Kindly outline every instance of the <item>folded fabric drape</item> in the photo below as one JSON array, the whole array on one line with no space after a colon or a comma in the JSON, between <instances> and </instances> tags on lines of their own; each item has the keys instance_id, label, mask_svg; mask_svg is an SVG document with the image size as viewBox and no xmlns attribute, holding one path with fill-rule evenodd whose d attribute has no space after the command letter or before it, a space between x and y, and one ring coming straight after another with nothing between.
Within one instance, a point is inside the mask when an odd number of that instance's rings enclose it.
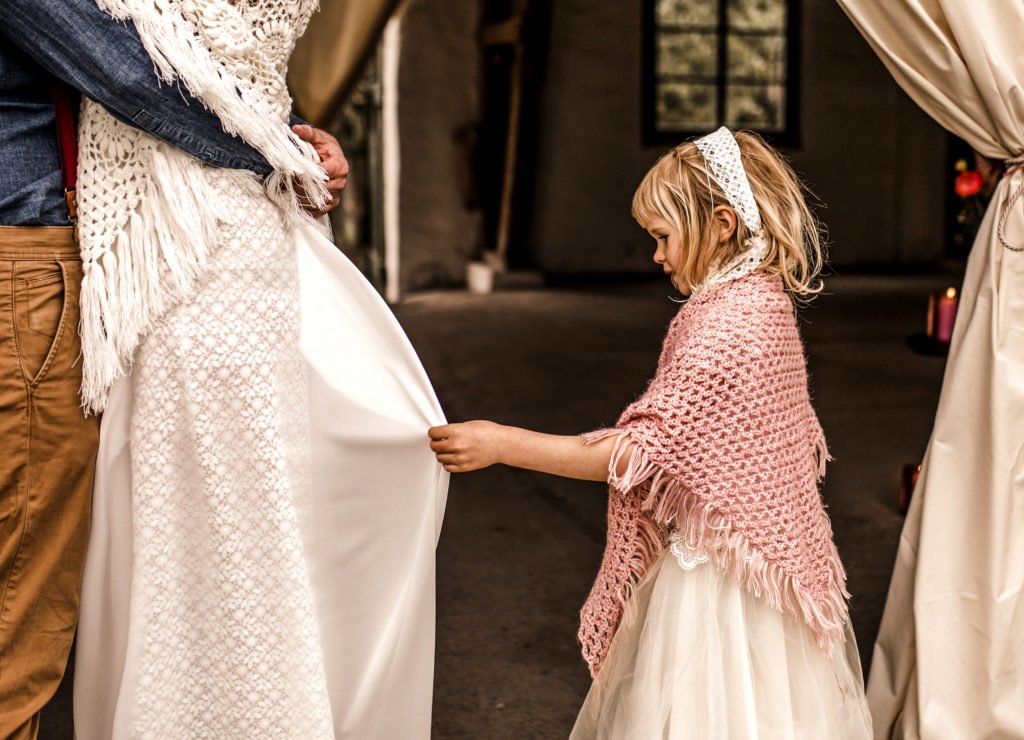
<instances>
[{"instance_id":1,"label":"folded fabric drape","mask_svg":"<svg viewBox=\"0 0 1024 740\"><path fill-rule=\"evenodd\" d=\"M1024 362L1024 253L1003 246L1024 244L1024 211L1021 207L1024 171L1014 167L998 184L971 252L932 437L904 528L870 675L868 693L877 738L1024 737ZM1024 25L1024 4L999 0L902 0L882 3L877 0L837 0L903 88L933 118L985 156L1006 160L1024 154L1024 56L1019 51Z\"/></svg>"},{"instance_id":2,"label":"folded fabric drape","mask_svg":"<svg viewBox=\"0 0 1024 740\"><path fill-rule=\"evenodd\" d=\"M297 114L315 124L326 125L335 114L354 84L364 63L375 47L388 20L399 4L400 0L322 0L319 13L312 18L305 34L299 42L290 61L288 83L292 93Z\"/></svg>"}]
</instances>

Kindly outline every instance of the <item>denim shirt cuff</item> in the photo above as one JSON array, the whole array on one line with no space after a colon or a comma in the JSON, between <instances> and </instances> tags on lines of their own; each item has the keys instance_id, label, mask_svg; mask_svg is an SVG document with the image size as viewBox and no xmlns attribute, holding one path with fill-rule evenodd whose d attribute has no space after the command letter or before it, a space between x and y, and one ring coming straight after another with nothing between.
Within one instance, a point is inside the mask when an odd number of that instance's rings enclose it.
<instances>
[{"instance_id":1,"label":"denim shirt cuff","mask_svg":"<svg viewBox=\"0 0 1024 740\"><path fill-rule=\"evenodd\" d=\"M144 110L140 110L131 120L133 125L170 144L200 159L211 166L233 169L246 169L265 176L273 171L266 159L250 148L240 139L235 139L239 146L239 152L231 152L223 148L214 146L173 123L161 120Z\"/></svg>"}]
</instances>

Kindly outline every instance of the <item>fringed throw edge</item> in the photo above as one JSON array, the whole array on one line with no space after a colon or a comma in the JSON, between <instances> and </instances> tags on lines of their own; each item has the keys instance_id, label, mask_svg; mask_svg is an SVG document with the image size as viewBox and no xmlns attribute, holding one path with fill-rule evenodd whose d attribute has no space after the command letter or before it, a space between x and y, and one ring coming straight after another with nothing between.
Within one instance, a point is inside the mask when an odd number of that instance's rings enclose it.
<instances>
[{"instance_id":1,"label":"fringed throw edge","mask_svg":"<svg viewBox=\"0 0 1024 740\"><path fill-rule=\"evenodd\" d=\"M156 320L192 293L218 237L217 204L199 162L165 144L155 145L141 200L110 233L97 237L82 231L83 268L81 329L83 353L82 407L88 414L104 410L111 383L128 371L135 348ZM239 136L265 157L274 171L262 181L252 173L237 171L239 189L257 195L264 194L280 208L285 219L307 219L302 207L323 208L330 198L325 186L327 178L311 146L297 137L248 81L235 79L203 44L171 0L96 0L100 8L119 20L133 22L160 78L169 84L180 81L192 95L218 117L226 132ZM83 182L83 221L88 219L88 196ZM97 104L84 100L84 111ZM91 118L83 112L83 127ZM107 116L106 111L98 110L94 115Z\"/></svg>"},{"instance_id":2,"label":"fringed throw edge","mask_svg":"<svg viewBox=\"0 0 1024 740\"><path fill-rule=\"evenodd\" d=\"M704 549L720 571L736 578L741 586L776 610L806 623L821 651L829 655L834 645L844 640L844 628L849 618L847 600L851 597L845 586L845 571L836 552L829 558L828 567L831 584L818 595L811 593L800 581L766 559L741 532L736 531L725 516L651 460L647 452L625 430L613 428L582 434L585 444L591 444L611 436L617 436L609 465L609 484L614 493L623 495L642 486L645 495L641 508L649 516L641 521L639 537L628 564L630 577L616 595L625 615L638 584L665 547L665 539L670 528L680 530L689 546ZM820 427L816 449L819 477L824 475L826 462L830 459ZM592 675L596 677L601 656L585 655ZM619 475L618 470L627 458L626 470Z\"/></svg>"},{"instance_id":3,"label":"fringed throw edge","mask_svg":"<svg viewBox=\"0 0 1024 740\"><path fill-rule=\"evenodd\" d=\"M153 325L169 310L192 295L197 281L204 271L212 245L216 244L218 223L217 198L209 197L211 189L200 167L190 156L161 144L153 150L151 175L146 192L109 249L90 250L83 242L83 277L81 289L82 383L81 394L84 411L97 414L105 408L110 385L129 370L135 348ZM257 195L263 190L257 176L240 170L232 173L237 190Z\"/></svg>"},{"instance_id":4,"label":"fringed throw edge","mask_svg":"<svg viewBox=\"0 0 1024 740\"><path fill-rule=\"evenodd\" d=\"M297 137L272 111L252 85L231 75L194 33L193 29L176 7L174 0L96 0L99 7L115 18L133 23L162 80L169 84L178 79L190 93L218 117L225 131L240 137L264 156L274 170L266 182L267 192L277 201L285 200L297 210L299 188L308 204L316 210L322 209L330 199L324 184L327 179L311 146Z\"/></svg>"}]
</instances>

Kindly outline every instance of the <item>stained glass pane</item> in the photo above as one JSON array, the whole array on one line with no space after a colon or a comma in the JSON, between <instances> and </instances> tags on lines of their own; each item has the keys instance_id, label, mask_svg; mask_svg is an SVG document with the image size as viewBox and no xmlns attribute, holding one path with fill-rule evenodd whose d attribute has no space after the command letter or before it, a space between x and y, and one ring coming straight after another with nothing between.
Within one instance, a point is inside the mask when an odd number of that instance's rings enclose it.
<instances>
[{"instance_id":1,"label":"stained glass pane","mask_svg":"<svg viewBox=\"0 0 1024 740\"><path fill-rule=\"evenodd\" d=\"M655 20L658 27L671 26L713 26L717 24L718 17L717 2L706 0L655 0Z\"/></svg>"},{"instance_id":2,"label":"stained glass pane","mask_svg":"<svg viewBox=\"0 0 1024 740\"><path fill-rule=\"evenodd\" d=\"M667 82L658 84L656 91L656 127L660 130L697 130L714 128L716 124L716 86L711 84L676 83Z\"/></svg>"},{"instance_id":3,"label":"stained glass pane","mask_svg":"<svg viewBox=\"0 0 1024 740\"><path fill-rule=\"evenodd\" d=\"M765 82L784 83L786 78L786 40L785 36L765 35L742 35L730 34L727 39L727 54L728 64L727 77L731 79L740 78Z\"/></svg>"},{"instance_id":4,"label":"stained glass pane","mask_svg":"<svg viewBox=\"0 0 1024 740\"><path fill-rule=\"evenodd\" d=\"M727 25L731 28L749 30L765 30L784 31L787 23L787 0L727 0ZM713 5L716 3L707 3Z\"/></svg>"},{"instance_id":5,"label":"stained glass pane","mask_svg":"<svg viewBox=\"0 0 1024 740\"><path fill-rule=\"evenodd\" d=\"M726 125L735 128L748 128L770 133L783 131L786 126L785 87L781 85L752 85L728 84L726 90L725 113Z\"/></svg>"},{"instance_id":6,"label":"stained glass pane","mask_svg":"<svg viewBox=\"0 0 1024 740\"><path fill-rule=\"evenodd\" d=\"M714 78L717 70L717 38L714 33L662 33L657 36L657 53L656 70L659 78L670 76L696 76Z\"/></svg>"}]
</instances>

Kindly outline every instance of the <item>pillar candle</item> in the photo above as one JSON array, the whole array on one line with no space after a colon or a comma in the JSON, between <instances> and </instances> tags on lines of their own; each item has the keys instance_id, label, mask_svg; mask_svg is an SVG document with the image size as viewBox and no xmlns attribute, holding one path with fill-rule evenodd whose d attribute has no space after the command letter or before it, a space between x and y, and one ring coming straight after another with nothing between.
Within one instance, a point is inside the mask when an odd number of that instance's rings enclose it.
<instances>
[{"instance_id":1,"label":"pillar candle","mask_svg":"<svg viewBox=\"0 0 1024 740\"><path fill-rule=\"evenodd\" d=\"M951 338L957 311L957 293L955 288L951 287L938 300L936 308L935 331L935 339L940 342L948 343Z\"/></svg>"},{"instance_id":2,"label":"pillar candle","mask_svg":"<svg viewBox=\"0 0 1024 740\"><path fill-rule=\"evenodd\" d=\"M911 498L918 480L922 467L921 465L908 464L903 466L901 478L901 484L898 502L898 509L901 514L906 514L908 510Z\"/></svg>"},{"instance_id":3,"label":"pillar candle","mask_svg":"<svg viewBox=\"0 0 1024 740\"><path fill-rule=\"evenodd\" d=\"M928 309L926 323L926 335L930 338L934 338L936 330L936 309L938 297L938 293L929 293Z\"/></svg>"}]
</instances>

